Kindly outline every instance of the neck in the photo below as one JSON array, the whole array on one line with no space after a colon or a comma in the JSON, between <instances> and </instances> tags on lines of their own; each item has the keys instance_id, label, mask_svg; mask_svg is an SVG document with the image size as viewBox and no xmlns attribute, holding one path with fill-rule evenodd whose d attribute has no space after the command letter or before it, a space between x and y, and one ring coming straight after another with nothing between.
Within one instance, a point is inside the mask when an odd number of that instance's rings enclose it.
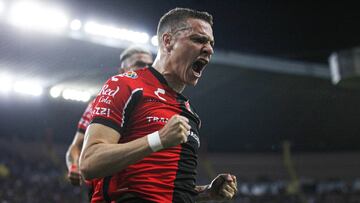
<instances>
[{"instance_id":1,"label":"neck","mask_svg":"<svg viewBox=\"0 0 360 203\"><path fill-rule=\"evenodd\" d=\"M169 86L171 88L178 93L181 93L185 88L185 84L178 81L182 81L170 70L174 70L176 68L175 65L168 60L166 60L166 57L160 57L161 53L158 53L158 54L153 64L153 66L159 73L163 75Z\"/></svg>"}]
</instances>

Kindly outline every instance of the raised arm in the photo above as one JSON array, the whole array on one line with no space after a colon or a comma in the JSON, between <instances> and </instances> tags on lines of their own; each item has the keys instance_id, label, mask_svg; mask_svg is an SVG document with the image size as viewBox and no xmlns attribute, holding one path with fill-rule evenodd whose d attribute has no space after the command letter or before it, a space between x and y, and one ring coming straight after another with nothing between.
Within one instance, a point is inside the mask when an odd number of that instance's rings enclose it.
<instances>
[{"instance_id":1,"label":"raised arm","mask_svg":"<svg viewBox=\"0 0 360 203\"><path fill-rule=\"evenodd\" d=\"M118 131L104 125L95 123L89 126L86 132L84 145L80 159L80 170L85 179L90 179L103 177L111 175L119 171L149 155L154 151L173 146L183 143L187 141L188 132L190 129L187 118L178 115L174 115L162 129L157 132L149 134L149 135L139 138L127 143L117 143L121 137ZM156 141L157 135L161 143L154 143L154 137Z\"/></svg>"}]
</instances>

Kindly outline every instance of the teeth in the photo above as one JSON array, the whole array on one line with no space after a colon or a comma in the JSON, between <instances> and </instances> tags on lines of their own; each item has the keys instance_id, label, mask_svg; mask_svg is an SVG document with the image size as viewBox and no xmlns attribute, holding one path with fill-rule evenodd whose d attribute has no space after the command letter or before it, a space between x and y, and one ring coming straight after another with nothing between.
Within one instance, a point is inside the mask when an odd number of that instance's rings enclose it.
<instances>
[{"instance_id":1,"label":"teeth","mask_svg":"<svg viewBox=\"0 0 360 203\"><path fill-rule=\"evenodd\" d=\"M207 63L208 62L203 59L199 59L198 62L200 62L203 66L207 64Z\"/></svg>"}]
</instances>

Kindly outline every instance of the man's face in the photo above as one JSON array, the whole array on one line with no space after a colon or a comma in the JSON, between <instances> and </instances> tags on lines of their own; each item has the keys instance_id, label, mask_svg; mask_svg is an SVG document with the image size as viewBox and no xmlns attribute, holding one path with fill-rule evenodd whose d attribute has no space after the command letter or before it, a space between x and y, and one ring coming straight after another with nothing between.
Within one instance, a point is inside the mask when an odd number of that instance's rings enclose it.
<instances>
[{"instance_id":1,"label":"man's face","mask_svg":"<svg viewBox=\"0 0 360 203\"><path fill-rule=\"evenodd\" d=\"M143 68L152 64L153 62L152 56L146 53L136 53L134 54L125 60L124 65L123 64L125 70L127 71L132 70L136 70L140 68Z\"/></svg>"},{"instance_id":2,"label":"man's face","mask_svg":"<svg viewBox=\"0 0 360 203\"><path fill-rule=\"evenodd\" d=\"M170 60L174 65L174 70L171 70L181 82L186 85L191 85L195 86L201 76L203 71L210 60L213 53L213 49L214 41L213 32L210 24L205 21L197 19L188 19L187 22L190 28L183 31L179 31L179 33L172 37L175 37L173 46L170 53Z\"/></svg>"}]
</instances>

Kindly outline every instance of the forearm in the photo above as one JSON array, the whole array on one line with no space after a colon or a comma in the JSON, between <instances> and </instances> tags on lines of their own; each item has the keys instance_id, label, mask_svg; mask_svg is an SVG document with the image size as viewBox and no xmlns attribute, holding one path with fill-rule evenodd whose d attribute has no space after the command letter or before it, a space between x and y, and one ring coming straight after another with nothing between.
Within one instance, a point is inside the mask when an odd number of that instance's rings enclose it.
<instances>
[{"instance_id":1,"label":"forearm","mask_svg":"<svg viewBox=\"0 0 360 203\"><path fill-rule=\"evenodd\" d=\"M70 165L78 165L80 154L81 152L84 139L84 134L78 131L75 135L73 141L69 147L66 154L66 162L68 169L72 166Z\"/></svg>"},{"instance_id":2,"label":"forearm","mask_svg":"<svg viewBox=\"0 0 360 203\"><path fill-rule=\"evenodd\" d=\"M94 143L86 149L83 152L80 159L80 168L83 175L86 179L90 179L103 177L111 175L117 172L122 170L128 166L138 161L152 153L152 151L148 144L146 136L127 143L121 144Z\"/></svg>"},{"instance_id":3,"label":"forearm","mask_svg":"<svg viewBox=\"0 0 360 203\"><path fill-rule=\"evenodd\" d=\"M73 164L78 165L78 163L80 155L81 149L79 149L75 146L74 145L70 145L70 146L66 154L66 160L67 168L69 169Z\"/></svg>"}]
</instances>

